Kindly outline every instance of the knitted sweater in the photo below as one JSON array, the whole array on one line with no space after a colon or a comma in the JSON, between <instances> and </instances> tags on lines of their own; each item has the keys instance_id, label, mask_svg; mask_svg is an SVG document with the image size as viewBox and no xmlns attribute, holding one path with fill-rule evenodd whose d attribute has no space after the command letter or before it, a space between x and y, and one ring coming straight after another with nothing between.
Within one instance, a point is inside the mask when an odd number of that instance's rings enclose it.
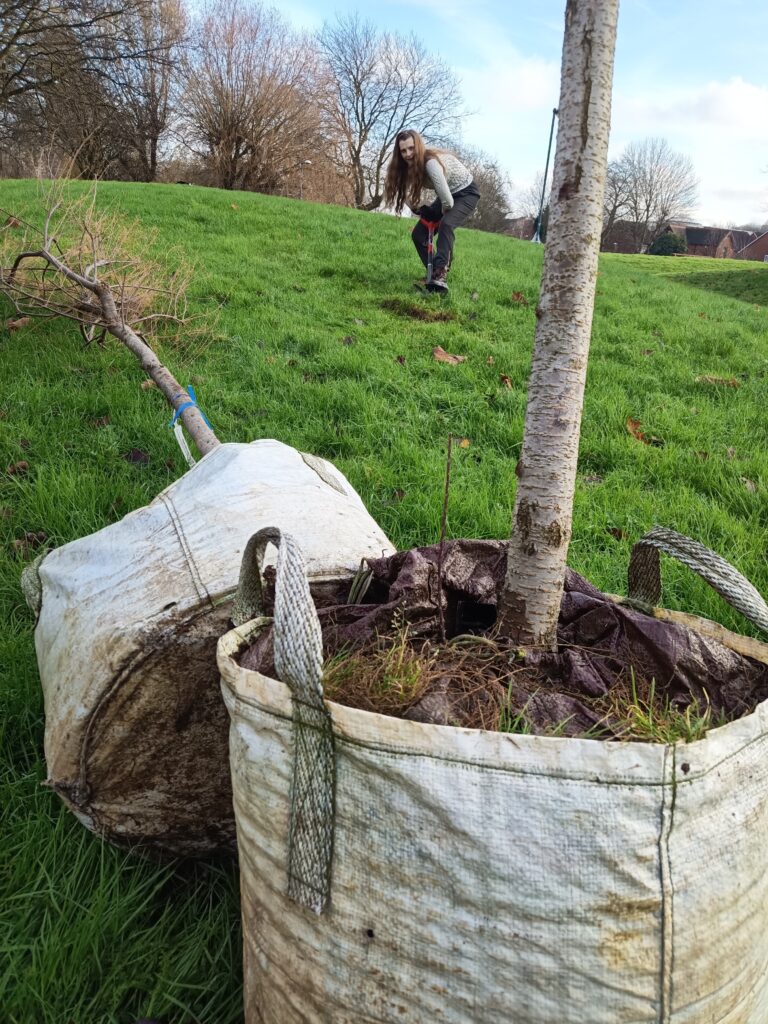
<instances>
[{"instance_id":1,"label":"knitted sweater","mask_svg":"<svg viewBox=\"0 0 768 1024\"><path fill-rule=\"evenodd\" d=\"M467 187L473 181L473 176L470 170L453 155L449 153L440 153L440 162L435 158L428 159L425 166L425 186L422 196L422 203L429 206L436 198L440 199L444 211L453 207L454 203L453 194Z\"/></svg>"}]
</instances>

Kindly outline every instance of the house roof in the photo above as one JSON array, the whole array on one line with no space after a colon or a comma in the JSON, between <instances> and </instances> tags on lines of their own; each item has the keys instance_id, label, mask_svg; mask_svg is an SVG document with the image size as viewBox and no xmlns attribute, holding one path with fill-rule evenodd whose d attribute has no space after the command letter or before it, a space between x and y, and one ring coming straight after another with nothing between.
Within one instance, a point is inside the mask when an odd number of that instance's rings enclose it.
<instances>
[{"instance_id":1,"label":"house roof","mask_svg":"<svg viewBox=\"0 0 768 1024\"><path fill-rule=\"evenodd\" d=\"M756 239L755 232L742 229L732 229L729 233L731 237L733 248L736 253Z\"/></svg>"},{"instance_id":2,"label":"house roof","mask_svg":"<svg viewBox=\"0 0 768 1024\"><path fill-rule=\"evenodd\" d=\"M768 235L768 231L764 231L763 233L754 238L746 245L735 254L738 256L745 254L752 246L754 246Z\"/></svg>"},{"instance_id":3,"label":"house roof","mask_svg":"<svg viewBox=\"0 0 768 1024\"><path fill-rule=\"evenodd\" d=\"M685 232L685 237L688 244L704 246L713 245L716 241L718 244L728 232L727 229L710 227L686 227Z\"/></svg>"}]
</instances>

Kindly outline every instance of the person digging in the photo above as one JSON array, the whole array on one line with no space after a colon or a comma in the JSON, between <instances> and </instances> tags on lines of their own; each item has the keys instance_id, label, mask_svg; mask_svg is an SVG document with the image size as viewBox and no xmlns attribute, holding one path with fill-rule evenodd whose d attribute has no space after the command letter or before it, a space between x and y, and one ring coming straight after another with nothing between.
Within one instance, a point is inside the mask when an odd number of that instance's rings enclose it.
<instances>
[{"instance_id":1,"label":"person digging","mask_svg":"<svg viewBox=\"0 0 768 1024\"><path fill-rule=\"evenodd\" d=\"M413 230L412 237L420 258L428 273L423 283L429 291L447 294L447 275L452 261L456 227L464 223L474 210L480 198L480 193L470 170L451 152L428 148L416 131L404 130L397 134L385 184L385 200L400 215L405 204L420 218ZM432 251L432 238L436 231L438 236L436 252Z\"/></svg>"}]
</instances>

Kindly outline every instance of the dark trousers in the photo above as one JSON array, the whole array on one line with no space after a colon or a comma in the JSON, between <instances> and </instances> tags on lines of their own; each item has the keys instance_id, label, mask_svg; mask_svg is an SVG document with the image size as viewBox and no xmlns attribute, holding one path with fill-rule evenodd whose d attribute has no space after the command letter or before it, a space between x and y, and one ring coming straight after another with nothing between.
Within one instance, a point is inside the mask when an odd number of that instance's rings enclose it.
<instances>
[{"instance_id":1,"label":"dark trousers","mask_svg":"<svg viewBox=\"0 0 768 1024\"><path fill-rule=\"evenodd\" d=\"M433 269L449 268L452 260L455 234L455 228L461 225L471 215L478 203L481 194L473 181L469 186L454 194L454 206L443 215L441 200L437 200L429 206L423 207L420 212L424 219L433 222L440 221L436 251L433 260ZM412 238L420 258L426 268L428 260L427 249L428 229L419 221L412 231Z\"/></svg>"}]
</instances>

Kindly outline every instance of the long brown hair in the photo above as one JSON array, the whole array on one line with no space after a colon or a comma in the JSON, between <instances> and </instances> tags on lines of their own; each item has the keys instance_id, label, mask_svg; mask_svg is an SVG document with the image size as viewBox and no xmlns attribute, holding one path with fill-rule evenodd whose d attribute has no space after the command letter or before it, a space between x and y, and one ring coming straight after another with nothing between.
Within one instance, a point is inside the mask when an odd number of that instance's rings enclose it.
<instances>
[{"instance_id":1,"label":"long brown hair","mask_svg":"<svg viewBox=\"0 0 768 1024\"><path fill-rule=\"evenodd\" d=\"M401 130L395 138L393 154L389 164L385 184L385 201L388 206L394 202L396 213L400 214L406 201L413 210L419 208L426 162L433 157L442 163L439 151L426 148L423 139L415 130ZM414 146L414 158L410 166L404 159L400 151L400 142L408 138L412 139Z\"/></svg>"}]
</instances>

